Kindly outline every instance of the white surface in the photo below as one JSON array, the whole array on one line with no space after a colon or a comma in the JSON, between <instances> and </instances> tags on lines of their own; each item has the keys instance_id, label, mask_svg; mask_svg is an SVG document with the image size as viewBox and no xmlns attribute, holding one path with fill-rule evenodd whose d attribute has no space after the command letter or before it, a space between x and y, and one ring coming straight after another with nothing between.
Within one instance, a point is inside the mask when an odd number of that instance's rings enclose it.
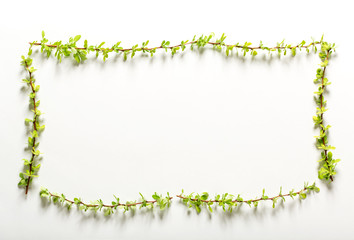
<instances>
[{"instance_id":1,"label":"white surface","mask_svg":"<svg viewBox=\"0 0 354 240\"><path fill-rule=\"evenodd\" d=\"M27 2L20 3L6 2L0 16L2 56L0 60L2 91L0 98L2 113L0 117L2 173L0 179L0 239L142 239L335 239L353 239L353 169L351 137L354 133L351 125L354 114L351 107L353 82L351 48L353 33L341 28L354 20L349 6L340 2L304 1L289 3L278 1L237 3L233 2L191 2L185 3L160 1L115 3L102 1L94 4L61 1L57 6L48 6L48 2ZM228 58L213 50L187 51L172 58L160 50L153 59L141 55L124 63L121 57L110 57L107 62L92 60L78 67L67 60L58 65L55 59L46 59L35 53L34 66L39 69L36 77L41 87L39 95L46 127L41 139L40 150L44 152L40 177L34 181L28 196L16 186L22 165L21 159L29 155L23 151L26 141L24 118L30 116L27 94L21 90L24 73L19 64L21 55L27 53L27 41L40 40L41 30L45 30L50 41L63 40L80 33L89 43L96 44L106 40L108 46L119 40L127 47L150 39L150 46L155 46L165 39L175 43L192 38L196 34L207 34L213 31L219 37L224 31L227 36L226 42L239 42L250 41L257 45L260 39L269 46L284 38L290 43L311 40L311 36L319 39L324 32L325 39L338 45L337 52L330 62L327 75L332 84L326 97L329 109L324 118L333 126L330 133L330 143L337 147L333 155L341 160L335 182L329 187L317 180L317 161L319 153L315 148L312 117L315 111L313 96L316 86L312 83L319 61L316 55L267 59L258 56L254 61L234 55ZM99 215L83 214L73 209L70 213L54 205L46 205L38 196L39 186L47 186L51 191L64 192L70 199L80 195L86 201L100 198L109 203L114 193L124 200L138 199L138 192L150 197L153 192L179 194L183 187L186 192L239 193L245 198L259 196L264 187L269 195L277 194L280 186L285 190L300 189L305 181L316 181L322 193L310 195L305 201L289 200L272 210L271 203L262 203L256 211L245 206L231 214L220 212L195 214L174 198L171 208L162 213L138 211L133 215L118 213L109 218Z\"/></svg>"}]
</instances>

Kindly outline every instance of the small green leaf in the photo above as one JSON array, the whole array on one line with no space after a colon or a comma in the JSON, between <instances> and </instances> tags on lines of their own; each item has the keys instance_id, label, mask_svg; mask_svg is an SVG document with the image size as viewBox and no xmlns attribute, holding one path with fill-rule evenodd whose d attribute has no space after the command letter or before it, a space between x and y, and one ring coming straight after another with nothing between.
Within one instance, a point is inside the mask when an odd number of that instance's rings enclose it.
<instances>
[{"instance_id":1,"label":"small green leaf","mask_svg":"<svg viewBox=\"0 0 354 240\"><path fill-rule=\"evenodd\" d=\"M106 42L102 42L97 48L101 48L105 43Z\"/></svg>"},{"instance_id":2,"label":"small green leaf","mask_svg":"<svg viewBox=\"0 0 354 240\"><path fill-rule=\"evenodd\" d=\"M201 208L197 205L195 205L195 207L198 213L202 212L201 211Z\"/></svg>"},{"instance_id":3,"label":"small green leaf","mask_svg":"<svg viewBox=\"0 0 354 240\"><path fill-rule=\"evenodd\" d=\"M28 71L31 73L35 72L37 69L34 69L34 67L30 67L29 69L28 67Z\"/></svg>"},{"instance_id":4,"label":"small green leaf","mask_svg":"<svg viewBox=\"0 0 354 240\"><path fill-rule=\"evenodd\" d=\"M291 50L292 54L292 56L295 56L296 54L296 48L294 46Z\"/></svg>"},{"instance_id":5,"label":"small green leaf","mask_svg":"<svg viewBox=\"0 0 354 240\"><path fill-rule=\"evenodd\" d=\"M328 64L328 60L323 61L320 65L322 67L326 67Z\"/></svg>"},{"instance_id":6,"label":"small green leaf","mask_svg":"<svg viewBox=\"0 0 354 240\"><path fill-rule=\"evenodd\" d=\"M33 132L31 134L33 138L38 137L38 132L35 130L33 130Z\"/></svg>"},{"instance_id":7,"label":"small green leaf","mask_svg":"<svg viewBox=\"0 0 354 240\"><path fill-rule=\"evenodd\" d=\"M213 212L212 208L209 204L208 207L208 208L210 212Z\"/></svg>"},{"instance_id":8,"label":"small green leaf","mask_svg":"<svg viewBox=\"0 0 354 240\"><path fill-rule=\"evenodd\" d=\"M301 193L299 194L300 198L301 199L305 199L306 197L306 193Z\"/></svg>"},{"instance_id":9,"label":"small green leaf","mask_svg":"<svg viewBox=\"0 0 354 240\"><path fill-rule=\"evenodd\" d=\"M76 42L80 40L81 36L82 35L76 35L74 38L74 42Z\"/></svg>"},{"instance_id":10,"label":"small green leaf","mask_svg":"<svg viewBox=\"0 0 354 240\"><path fill-rule=\"evenodd\" d=\"M209 196L210 195L206 192L203 192L202 197L201 195L201 200L207 200Z\"/></svg>"}]
</instances>

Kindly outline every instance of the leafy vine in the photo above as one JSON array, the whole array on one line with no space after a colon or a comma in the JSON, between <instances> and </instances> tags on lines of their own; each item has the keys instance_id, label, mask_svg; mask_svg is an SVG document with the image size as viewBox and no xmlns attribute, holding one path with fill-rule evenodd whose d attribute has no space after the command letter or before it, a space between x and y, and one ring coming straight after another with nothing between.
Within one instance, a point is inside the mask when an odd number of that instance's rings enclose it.
<instances>
[{"instance_id":1,"label":"leafy vine","mask_svg":"<svg viewBox=\"0 0 354 240\"><path fill-rule=\"evenodd\" d=\"M314 83L318 84L318 90L315 97L315 101L318 107L316 114L313 118L315 125L320 131L320 135L316 137L317 148L321 151L320 167L318 173L319 180L333 181L333 177L336 173L335 168L340 159L334 159L331 150L336 148L328 144L328 130L331 126L324 123L324 112L328 110L324 98L325 89L330 83L325 75L330 57L335 50L335 44L324 42L322 37L320 41L312 40L307 46L305 40L295 45L287 44L283 41L279 42L273 47L266 47L261 40L258 46L252 46L250 42L231 44L225 44L226 36L223 34L213 42L214 34L198 37L194 36L191 41L186 40L176 45L171 45L170 41L162 41L160 46L148 47L149 39L140 45L136 44L129 48L120 47L121 41L110 47L103 47L105 42L95 45L89 45L85 39L83 48L76 45L82 36L70 37L66 44L61 41L49 42L43 30L41 42L31 41L27 57L22 56L21 64L29 75L23 81L29 88L30 107L33 113L32 119L25 118L25 123L31 127L31 134L28 138L28 148L31 153L30 159L24 159L24 171L20 173L20 181L18 185L25 188L25 193L27 194L33 178L38 177L38 171L40 167L39 157L42 153L38 149L40 133L44 130L45 126L40 124L41 112L38 108L40 103L37 96L40 86L35 84L34 74L36 70L32 65L33 59L31 58L33 46L40 46L42 52L49 58L55 50L54 56L61 62L63 57L72 57L78 63L84 62L90 52L95 52L97 57L101 54L105 62L111 52L122 54L125 61L129 55L132 59L137 52L148 53L152 58L158 49L163 49L171 52L172 56L180 51L184 51L188 44L192 50L196 47L201 48L209 45L229 56L232 51L240 51L243 56L249 55L254 57L258 54L257 50L268 51L269 55L274 52L280 56L290 52L293 57L304 48L308 54L311 48L316 54L320 45L319 56L321 60L320 67L317 71ZM304 200L310 191L320 192L315 183L311 185L305 184L301 190L297 191L292 190L283 195L281 187L278 195L271 197L266 196L264 188L261 197L248 200L243 200L240 195L236 196L226 193L209 200L209 193L184 195L183 191L177 196L189 207L193 207L200 213L201 207L205 206L212 212L211 206L215 204L222 207L224 211L232 211L233 207L243 203L257 207L259 201L273 201L273 208L279 199L285 201L285 197L298 197ZM80 210L104 211L104 215L109 215L121 208L125 211L134 210L137 206L151 208L156 205L163 209L169 206L172 198L169 193L164 197L156 193L151 197L155 200L148 201L141 194L141 201L128 201L122 204L117 196L111 205L104 204L101 199L89 203L84 203L81 198L67 199L64 194L51 193L47 188L41 188L40 196L50 200L64 204L70 209L73 204L77 205Z\"/></svg>"},{"instance_id":2,"label":"leafy vine","mask_svg":"<svg viewBox=\"0 0 354 240\"><path fill-rule=\"evenodd\" d=\"M110 215L119 209L123 209L124 213L130 210L135 210L140 204L140 209L143 208L152 209L156 205L162 210L170 206L171 198L168 192L166 197L161 196L155 192L151 197L155 200L150 201L146 200L144 196L140 193L141 198L141 202L133 201L128 201L125 203L121 203L119 198L114 195L115 199L110 205L105 205L101 199L93 201L89 204L83 202L81 198L75 198L72 200L67 199L64 194L53 193L49 192L49 190L45 188L41 188L40 195L42 197L47 197L51 201L55 203L59 202L60 203L66 206L69 211L74 203L80 210L88 211L89 210L96 212L98 211L103 211L105 216Z\"/></svg>"},{"instance_id":3,"label":"leafy vine","mask_svg":"<svg viewBox=\"0 0 354 240\"><path fill-rule=\"evenodd\" d=\"M281 200L285 202L285 197L289 197L293 198L298 195L300 199L304 199L307 197L307 193L311 191L319 192L320 190L315 184L309 185L305 182L304 188L296 192L294 189L285 194L282 193L282 188L281 186L279 194L273 197L268 197L265 193L265 189L263 189L262 195L260 198L256 198L247 200L244 200L239 194L235 199L235 196L227 193L220 195L216 195L214 199L209 199L209 193L205 192L201 194L194 194L184 195L183 189L181 194L177 195L189 208L194 207L199 212L201 211L201 207L206 206L212 213L213 211L211 205L216 204L222 207L223 211L226 211L226 206L228 211L232 212L233 207L235 207L239 204L246 203L251 207L252 203L254 207L257 207L259 202L267 200L272 201L274 209L278 200Z\"/></svg>"},{"instance_id":4,"label":"leafy vine","mask_svg":"<svg viewBox=\"0 0 354 240\"><path fill-rule=\"evenodd\" d=\"M327 101L324 100L324 94L326 87L331 84L325 76L325 74L329 59L331 55L334 50L335 44L331 44L326 42L322 42L321 47L321 51L319 52L319 56L321 60L320 64L321 68L317 69L316 78L313 83L319 83L318 91L314 93L319 97L315 97L315 101L318 107L317 108L316 116L313 116L315 126L320 128L320 136L315 136L317 140L317 148L322 150L320 162L321 166L318 172L318 177L321 179L329 180L333 181L333 177L336 173L335 168L340 159L333 159L333 154L329 150L336 148L328 144L328 130L332 125L325 125L323 114L329 109L325 108Z\"/></svg>"},{"instance_id":5,"label":"leafy vine","mask_svg":"<svg viewBox=\"0 0 354 240\"><path fill-rule=\"evenodd\" d=\"M25 193L27 194L31 182L34 177L39 177L35 174L39 169L41 165L37 161L41 153L38 149L39 142L38 139L39 135L44 129L46 125L40 125L39 118L42 113L38 108L40 101L36 97L36 93L40 90L40 85L35 85L35 79L33 73L37 70L32 65L33 59L29 57L32 53L32 44L28 52L28 56L26 59L23 55L21 63L25 68L28 73L29 77L21 80L30 87L31 91L29 95L30 101L30 107L34 114L32 119L26 118L25 120L26 124L30 124L32 126L32 130L31 135L28 139L28 148L31 152L31 156L30 160L26 159L23 159L25 167L29 168L19 174L20 178L19 186L25 186Z\"/></svg>"}]
</instances>

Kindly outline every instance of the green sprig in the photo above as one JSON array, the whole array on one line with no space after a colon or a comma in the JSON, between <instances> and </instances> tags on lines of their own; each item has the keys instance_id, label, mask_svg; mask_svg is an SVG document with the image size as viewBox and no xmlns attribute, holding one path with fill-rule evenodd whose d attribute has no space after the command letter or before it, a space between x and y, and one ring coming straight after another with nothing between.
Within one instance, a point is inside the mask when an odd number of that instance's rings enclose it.
<instances>
[{"instance_id":1,"label":"green sprig","mask_svg":"<svg viewBox=\"0 0 354 240\"><path fill-rule=\"evenodd\" d=\"M169 208L172 197L171 198L168 192L166 196L159 195L155 192L152 196L153 200L149 201L140 193L141 198L137 201L128 201L125 203L121 203L119 198L114 195L115 200L109 205L105 204L101 199L96 200L89 203L84 203L81 198L77 198L77 197L72 200L67 199L64 194L52 193L46 188L41 188L40 195L42 198L46 198L54 203L59 203L64 206L66 206L69 211L72 205L76 205L79 210L88 211L88 210L96 212L101 210L105 216L111 215L119 210L123 210L124 213L128 211L136 210L138 205L140 210L142 208L153 209L156 205L160 210L164 210L167 206Z\"/></svg>"},{"instance_id":2,"label":"green sprig","mask_svg":"<svg viewBox=\"0 0 354 240\"><path fill-rule=\"evenodd\" d=\"M321 60L320 67L316 71L316 77L313 82L318 85L318 91L314 92L316 96L315 100L317 107L316 115L312 117L316 127L319 127L320 132L320 136L315 136L316 140L316 145L318 149L322 151L320 161L320 168L318 172L318 176L320 179L333 181L333 177L336 173L335 168L340 159L333 159L332 154L329 150L335 149L336 148L328 144L328 129L332 126L328 125L324 125L324 113L328 110L326 107L326 100L325 102L324 97L326 86L331 84L325 76L326 69L329 63L330 57L335 50L335 44L324 42L322 36L321 43L321 49L318 55Z\"/></svg>"},{"instance_id":3,"label":"green sprig","mask_svg":"<svg viewBox=\"0 0 354 240\"><path fill-rule=\"evenodd\" d=\"M286 55L287 49L291 51L293 56L295 56L297 50L305 49L308 53L310 46L314 47L314 51L318 51L316 45L323 43L321 41L314 41L306 46L305 40L294 46L290 44L285 44L284 40L273 47L266 47L261 40L259 46L251 47L252 43L246 41L243 45L238 43L234 44L225 44L226 35L223 33L220 38L216 38L216 41L211 41L215 36L214 32L208 35L194 36L192 41L186 40L177 45L172 46L170 41L164 40L161 42L160 46L149 48L147 47L149 40L142 43L140 48L139 44L135 44L130 48L124 48L120 46L121 42L120 41L108 48L102 46L106 43L104 41L98 45L88 45L87 40L84 40L84 47L78 47L77 42L81 39L81 35L77 35L74 37L70 37L68 43L62 43L62 41L58 41L51 43L45 37L45 33L42 31L42 39L39 43L35 42L30 43L31 47L29 51L32 51L32 46L41 45L41 52L46 53L47 57L50 57L53 50L56 49L55 56L61 63L62 57L72 57L78 63L84 62L87 58L87 54L91 52L95 52L97 58L101 53L105 62L111 52L123 53L123 59L126 60L129 55L132 59L136 54L136 52L142 51L142 53L148 53L153 56L157 49L165 49L166 52L170 51L173 57L181 49L183 52L188 44L193 51L195 46L202 49L208 45L212 45L214 49L225 50L225 54L228 56L236 49L240 49L243 56L250 54L250 56L254 57L258 54L257 49L266 50L271 54L272 52L277 51L279 55Z\"/></svg>"},{"instance_id":4,"label":"green sprig","mask_svg":"<svg viewBox=\"0 0 354 240\"><path fill-rule=\"evenodd\" d=\"M215 207L220 206L225 211L232 212L234 208L240 204L244 203L250 206L257 207L259 202L264 201L272 201L273 209L279 201L285 201L285 197L289 197L293 198L297 196L301 199L305 199L310 191L318 192L321 190L313 183L312 185L308 185L308 183L305 183L303 189L296 192L294 190L290 190L289 193L285 194L282 193L282 187L280 187L280 191L278 195L271 197L265 196L265 189L263 189L261 197L247 200L245 200L238 194L236 198L233 194L226 193L222 195L218 194L213 198L209 198L209 193L205 192L201 194L195 193L197 194L192 193L188 195L184 194L184 189L181 194L176 196L181 199L184 204L190 208L195 208L198 213L200 213L203 207L207 208L210 212L214 212L212 206L214 205Z\"/></svg>"},{"instance_id":5,"label":"green sprig","mask_svg":"<svg viewBox=\"0 0 354 240\"><path fill-rule=\"evenodd\" d=\"M38 163L39 157L42 153L38 148L39 143L38 139L40 134L44 129L46 125L40 125L39 120L39 116L41 115L41 111L38 108L40 102L37 97L37 93L38 93L40 89L40 85L36 85L34 75L33 73L37 70L32 66L33 59L30 57L32 53L32 48L33 44L31 44L28 53L27 57L23 56L22 57L21 65L24 67L28 74L28 78L22 80L28 87L30 91L29 95L31 111L34 113L32 119L26 118L25 122L31 129L31 135L28 139L28 148L31 153L31 159L24 159L24 170L19 174L20 180L18 186L25 188L25 193L27 194L31 181L32 183L33 178L38 177L38 172L40 168L41 164ZM44 38L44 32L42 32L42 36L41 49L43 51L51 52L51 49L48 50L48 48L45 44L48 40Z\"/></svg>"}]
</instances>

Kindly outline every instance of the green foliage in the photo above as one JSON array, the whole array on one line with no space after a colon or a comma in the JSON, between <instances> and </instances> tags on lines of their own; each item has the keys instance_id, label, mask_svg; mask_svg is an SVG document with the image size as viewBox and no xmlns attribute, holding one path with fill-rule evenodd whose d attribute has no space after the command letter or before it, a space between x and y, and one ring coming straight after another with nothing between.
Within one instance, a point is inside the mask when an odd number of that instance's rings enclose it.
<instances>
[{"instance_id":1,"label":"green foliage","mask_svg":"<svg viewBox=\"0 0 354 240\"><path fill-rule=\"evenodd\" d=\"M168 50L170 43L170 41L167 41L163 40L161 44L161 47L165 49L167 53L167 51Z\"/></svg>"},{"instance_id":2,"label":"green foliage","mask_svg":"<svg viewBox=\"0 0 354 240\"><path fill-rule=\"evenodd\" d=\"M319 52L319 56L321 60L320 67L316 71L316 77L313 82L318 85L318 91L314 92L316 96L314 99L317 106L316 114L313 118L316 127L319 127L320 134L319 136L315 136L316 140L316 145L318 149L322 150L321 155L320 164L320 168L318 174L319 179L328 180L333 181L333 177L336 173L335 168L337 164L340 160L332 158L332 153L328 151L336 148L328 144L328 130L331 126L330 125L324 126L324 113L329 109L325 108L326 104L324 97L326 87L331 84L325 76L325 71L328 65L330 56L335 49L335 44L331 44L323 41L323 35L320 44L321 42L321 51Z\"/></svg>"},{"instance_id":3,"label":"green foliage","mask_svg":"<svg viewBox=\"0 0 354 240\"><path fill-rule=\"evenodd\" d=\"M104 62L108 59L111 52L120 53L125 61L129 55L132 59L137 53L154 55L158 49L163 49L173 56L181 50L185 50L188 44L192 49L196 46L200 48L211 46L221 52L225 51L227 57L234 51L240 50L242 55L254 57L258 55L258 50L266 51L270 54L275 51L279 56L286 55L288 50L293 56L304 48L309 53L311 47L314 52L318 52L317 45L321 45L319 55L321 60L320 67L316 71L316 77L313 82L318 85L318 90L314 92L317 109L316 114L313 118L315 126L319 128L320 133L316 138L316 144L321 153L320 166L318 177L325 180L333 180L336 165L340 160L334 159L331 150L335 148L328 144L328 130L331 126L324 123L323 114L328 110L324 98L327 86L331 84L325 76L326 69L331 55L335 50L335 44L326 43L321 37L321 41L313 41L306 46L305 40L296 45L286 44L283 40L274 47L265 46L261 40L259 46L253 46L250 42L231 44L225 44L226 35L224 33L213 42L214 34L197 36L195 35L191 41L186 40L177 45L171 45L170 41L162 41L160 46L148 47L149 40L140 44L135 44L130 48L123 48L120 41L109 47L104 47L105 42L95 45L89 45L86 39L82 48L77 45L82 35L71 36L65 44L61 41L49 42L43 30L41 42L31 41L27 56L22 56L21 64L29 75L21 81L26 84L29 90L29 104L34 117L25 119L25 123L29 129L28 146L31 158L23 159L24 171L19 174L20 180L18 185L26 188L26 193L33 178L38 177L38 171L41 165L37 162L41 153L38 148L40 135L46 125L40 125L39 120L42 113L38 108L40 103L37 95L41 86L35 83L34 74L36 70L32 65L33 61L31 57L34 46L40 46L42 53L49 57L53 54L61 63L63 57L74 59L79 64L84 63L89 53L94 52L97 56L102 55ZM271 197L267 196L264 188L260 198L245 200L238 193L237 197L228 193L218 194L213 198L206 192L186 195L182 192L178 197L190 208L195 208L197 212L201 212L202 208L207 208L211 213L214 207L220 207L225 211L231 211L237 206L244 203L250 206L257 207L260 201L271 201L273 208L281 201L285 201L286 197L293 198L297 196L301 199L305 199L310 191L319 192L319 188L314 185L305 184L304 188L298 191L292 190L283 195L281 187L278 195ZM123 203L115 195L111 205L105 205L101 199L86 204L79 197L69 201L63 194L51 193L43 187L40 192L40 196L61 204L70 210L73 204L83 211L102 211L106 217L121 209L125 211L135 210L137 206L150 209L156 206L162 210L170 206L172 197L159 195L155 192L152 196L153 200L148 200L140 193L141 200L137 201L128 201Z\"/></svg>"},{"instance_id":4,"label":"green foliage","mask_svg":"<svg viewBox=\"0 0 354 240\"><path fill-rule=\"evenodd\" d=\"M221 47L226 45L224 41L225 40L227 36L225 36L224 32L221 37L219 38L221 39L217 39L216 42L216 47L217 45L220 50L221 48Z\"/></svg>"},{"instance_id":5,"label":"green foliage","mask_svg":"<svg viewBox=\"0 0 354 240\"><path fill-rule=\"evenodd\" d=\"M167 196L165 197L161 196L163 195L158 195L155 191L155 194L151 196L153 197L153 198L156 202L157 206L159 206L160 210L166 209L165 208L170 206L170 201L171 197L170 197L168 192L167 191Z\"/></svg>"},{"instance_id":6,"label":"green foliage","mask_svg":"<svg viewBox=\"0 0 354 240\"><path fill-rule=\"evenodd\" d=\"M128 201L125 203L121 203L119 198L114 195L115 199L110 206L106 204L100 199L96 200L89 203L84 203L81 198L75 198L72 200L67 199L64 194L52 193L46 188L41 188L40 193L40 197L46 198L54 203L58 203L70 210L72 205L76 205L79 210L88 211L88 210L96 212L100 211L104 213L104 216L108 216L116 212L120 209L125 210L122 212L132 211L136 210L138 205L140 210L142 208L153 209L154 205L158 206L160 210L164 210L165 208L170 206L170 204L172 197L169 196L169 193L165 196L160 195L155 192L152 196L153 200L149 201L140 193L139 193L141 197L140 201Z\"/></svg>"},{"instance_id":7,"label":"green foliage","mask_svg":"<svg viewBox=\"0 0 354 240\"><path fill-rule=\"evenodd\" d=\"M272 201L272 207L275 208L276 204L280 201L285 201L285 197L289 197L293 198L298 195L300 199L305 199L308 193L312 191L319 192L319 188L314 183L310 186L305 182L304 188L296 192L292 190L287 194L282 194L282 186L278 195L271 197L265 196L265 189L263 189L261 197L247 200L242 199L239 193L237 197L228 193L223 194L221 195L217 194L214 198L209 198L209 193L205 192L200 194L196 193L196 194L192 193L188 195L184 193L184 189L180 195L177 195L181 200L184 204L190 208L194 208L199 214L203 208L207 208L210 212L214 212L213 211L212 205L221 207L223 211L227 211L232 212L234 208L240 204L244 203L252 207L252 206L257 207L260 201Z\"/></svg>"},{"instance_id":8,"label":"green foliage","mask_svg":"<svg viewBox=\"0 0 354 240\"><path fill-rule=\"evenodd\" d=\"M128 54L132 59L136 54L136 52L142 51L142 53L149 53L152 57L158 48L165 49L166 53L169 49L173 57L179 50L185 51L186 45L190 45L192 50L196 45L199 49L200 48L210 45L219 50L225 49L225 52L227 56L235 49L240 49L244 57L248 53L254 58L258 53L256 49L266 50L270 53L277 50L279 55L283 54L286 55L286 49L291 50L292 54L296 55L296 50L304 48L309 52L309 47L313 46L317 52L316 44L322 44L320 49L326 49L333 48L334 44L332 45L324 42L314 41L308 45L305 45L305 40L295 46L291 46L291 44L285 44L284 41L277 43L277 47L267 47L261 41L259 47L251 47L251 42L246 42L242 45L238 44L228 45L225 42L226 36L224 33L214 41L211 40L215 37L214 33L207 35L202 35L198 37L195 35L192 40L181 41L180 45L171 46L170 41L163 40L160 46L152 48L147 47L149 40L142 43L140 48L138 44L135 44L130 48L125 49L119 45L122 43L120 41L110 47L103 47L105 43L104 41L97 45L89 45L87 40L84 41L84 47L78 47L77 42L81 39L81 35L77 35L69 38L68 42L64 43L61 41L49 42L42 31L42 38L40 42L41 43L33 42L30 45L28 56L32 55L32 46L41 45L41 52L45 53L47 57L50 57L54 49L55 51L54 55L61 63L62 57L71 57L78 63L84 62L87 58L87 54L91 52L95 52L97 57L102 54L104 62L109 57L109 53L114 52L119 53L123 53L123 59L127 60ZM323 62L322 65L327 63Z\"/></svg>"},{"instance_id":9,"label":"green foliage","mask_svg":"<svg viewBox=\"0 0 354 240\"><path fill-rule=\"evenodd\" d=\"M32 53L32 49L33 43L31 43L28 53L27 57L23 56L21 57L22 59L21 64L28 73L28 77L22 80L27 86L30 91L29 95L31 112L33 112L33 119L26 118L25 122L30 131L31 136L28 139L28 148L30 151L31 155L30 159L24 159L24 171L19 174L20 180L17 185L25 188L25 193L27 194L29 186L31 182L34 177L38 177L38 172L40 168L41 164L38 163L38 157L42 154L38 148L39 143L38 139L41 132L44 130L45 126L39 124L39 117L42 113L38 108L40 102L37 98L37 93L40 89L40 85L36 85L35 82L34 73L36 70L32 65L33 59L29 57ZM47 52L51 52L51 48L44 44L49 41L45 37L45 33L42 31L41 51Z\"/></svg>"}]
</instances>

